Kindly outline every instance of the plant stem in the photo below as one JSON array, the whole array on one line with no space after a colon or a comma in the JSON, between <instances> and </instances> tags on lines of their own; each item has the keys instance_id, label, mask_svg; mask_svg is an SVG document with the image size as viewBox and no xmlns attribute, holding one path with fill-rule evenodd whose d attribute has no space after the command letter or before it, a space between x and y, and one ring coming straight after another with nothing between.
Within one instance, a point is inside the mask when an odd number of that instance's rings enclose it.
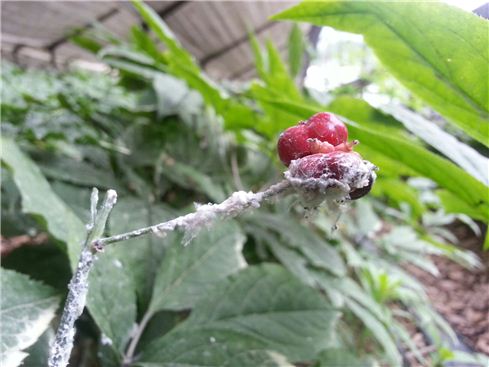
<instances>
[{"instance_id":1,"label":"plant stem","mask_svg":"<svg viewBox=\"0 0 489 367\"><path fill-rule=\"evenodd\" d=\"M154 233L160 235L170 232L178 228L187 231L193 232L204 226L209 226L216 218L228 218L235 217L251 207L257 208L265 200L283 193L291 187L287 180L284 180L274 185L264 191L256 193L240 191L234 193L220 204L208 204L199 206L195 212L164 222L117 235L96 240L93 244L97 250L102 250L108 244L127 240L150 233Z\"/></svg>"},{"instance_id":2,"label":"plant stem","mask_svg":"<svg viewBox=\"0 0 489 367\"><path fill-rule=\"evenodd\" d=\"M109 215L117 200L117 193L113 190L108 190L103 203L99 211L97 213L98 194L98 190L94 188L91 195L91 217L90 221L87 225L87 236L81 252L77 267L68 287L69 290L63 312L53 345L51 346L48 367L63 367L67 366L73 345L73 341L75 333L74 323L82 313L86 303L86 298L88 290L88 277L94 262L94 251L91 244L94 240L102 235Z\"/></svg>"},{"instance_id":3,"label":"plant stem","mask_svg":"<svg viewBox=\"0 0 489 367\"><path fill-rule=\"evenodd\" d=\"M154 314L151 310L147 310L137 328L132 338L123 359L122 367L129 366L132 362L136 348L143 333L148 323Z\"/></svg>"}]
</instances>

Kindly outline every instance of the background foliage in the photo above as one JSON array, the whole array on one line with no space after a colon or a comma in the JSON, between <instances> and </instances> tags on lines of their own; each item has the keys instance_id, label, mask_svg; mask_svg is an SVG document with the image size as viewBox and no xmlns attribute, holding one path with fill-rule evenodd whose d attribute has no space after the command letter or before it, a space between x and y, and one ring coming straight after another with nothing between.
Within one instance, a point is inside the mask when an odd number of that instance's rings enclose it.
<instances>
[{"instance_id":1,"label":"background foliage","mask_svg":"<svg viewBox=\"0 0 489 367\"><path fill-rule=\"evenodd\" d=\"M134 28L129 43L98 32L75 37L74 42L95 52L110 69L107 73L27 71L5 63L2 69L2 235L49 232L49 244L18 249L3 260L2 283L2 317L21 306L29 320L19 316L8 329L16 330L2 350L2 361L24 361L28 365L44 365L56 306L75 265L89 215L90 187L117 189L120 198L108 223L110 235L162 221L193 210L193 202L220 202L236 189L257 190L281 179L281 168L273 151L278 132L322 109L342 115L347 121L351 139L360 139L359 153L381 168L371 196L350 205L338 221L338 230L332 231L339 215L322 208L316 213L307 213L293 196L198 234L184 247L181 234L138 239L109 248L99 259L91 276L87 311L79 322L79 332L73 363L81 366L134 364L140 366L208 365L213 366L289 366L300 361L316 366L334 366L338 360L351 359L351 365L401 365L404 351L411 350L426 364L403 325L405 320L417 324L437 347L431 359L440 363L462 357L482 360L483 356L463 356L448 349L454 332L430 306L421 284L402 267L410 263L436 275L438 271L428 255L442 255L471 268L480 265L477 257L456 247L457 239L444 227L456 219L466 222L480 237L480 224L487 224L489 209L487 194L487 87L478 82L487 65L486 21L441 4L361 3L303 3L277 16L360 33L378 58L367 83L383 88L392 75L404 85L408 101L388 93L390 103L374 108L363 97L361 89L341 86L319 99L295 83L306 47L298 26L292 29L287 65L271 42L261 46L251 34L258 78L231 90L210 80L155 13L143 3L133 3L158 41L140 28ZM136 331L141 331L134 357L127 353ZM35 323L41 332L25 338L26 325ZM437 124L428 117L428 105L439 113ZM35 301L35 311L24 307Z\"/></svg>"}]
</instances>

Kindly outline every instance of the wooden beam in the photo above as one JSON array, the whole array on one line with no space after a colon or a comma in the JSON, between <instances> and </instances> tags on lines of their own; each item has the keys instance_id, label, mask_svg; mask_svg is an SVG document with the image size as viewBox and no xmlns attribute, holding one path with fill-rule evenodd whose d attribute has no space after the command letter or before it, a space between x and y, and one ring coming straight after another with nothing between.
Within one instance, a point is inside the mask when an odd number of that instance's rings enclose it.
<instances>
[{"instance_id":1,"label":"wooden beam","mask_svg":"<svg viewBox=\"0 0 489 367\"><path fill-rule=\"evenodd\" d=\"M204 57L200 62L203 67L211 61L218 58L237 47L246 42L249 41L249 35L247 32L246 34L229 44ZM266 30L279 23L271 22L267 21L267 22L259 26L254 28L251 32L257 35Z\"/></svg>"}]
</instances>

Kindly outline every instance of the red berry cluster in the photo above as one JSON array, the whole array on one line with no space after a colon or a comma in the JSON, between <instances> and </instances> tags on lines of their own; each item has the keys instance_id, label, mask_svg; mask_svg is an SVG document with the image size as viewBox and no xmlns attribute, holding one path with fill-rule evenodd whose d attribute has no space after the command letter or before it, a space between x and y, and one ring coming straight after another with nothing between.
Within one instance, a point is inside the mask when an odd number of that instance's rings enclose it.
<instances>
[{"instance_id":1,"label":"red berry cluster","mask_svg":"<svg viewBox=\"0 0 489 367\"><path fill-rule=\"evenodd\" d=\"M367 194L370 190L376 175L372 171L373 165L363 160L359 154L352 150L358 141L348 142L348 131L344 123L334 115L323 111L314 115L306 121L301 121L295 126L289 128L280 135L277 146L279 157L284 164L289 167L289 172L293 178L302 180L323 178L328 180L328 185L334 186L347 187L349 199L354 200Z\"/></svg>"}]
</instances>

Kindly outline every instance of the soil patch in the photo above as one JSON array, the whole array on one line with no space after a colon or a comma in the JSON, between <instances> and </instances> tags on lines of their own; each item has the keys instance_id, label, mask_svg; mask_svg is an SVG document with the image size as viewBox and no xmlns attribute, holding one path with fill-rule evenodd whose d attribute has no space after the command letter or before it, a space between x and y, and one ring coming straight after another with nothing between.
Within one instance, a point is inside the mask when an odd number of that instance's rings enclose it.
<instances>
[{"instance_id":1,"label":"soil patch","mask_svg":"<svg viewBox=\"0 0 489 367\"><path fill-rule=\"evenodd\" d=\"M456 225L450 229L460 240L460 247L472 251L478 255L483 263L483 268L476 270L469 270L445 258L439 257L432 258L441 273L437 278L417 268L411 267L407 269L422 282L434 307L452 326L461 337L461 341L477 352L489 355L489 251L482 252L482 238L475 237L465 225Z\"/></svg>"}]
</instances>

